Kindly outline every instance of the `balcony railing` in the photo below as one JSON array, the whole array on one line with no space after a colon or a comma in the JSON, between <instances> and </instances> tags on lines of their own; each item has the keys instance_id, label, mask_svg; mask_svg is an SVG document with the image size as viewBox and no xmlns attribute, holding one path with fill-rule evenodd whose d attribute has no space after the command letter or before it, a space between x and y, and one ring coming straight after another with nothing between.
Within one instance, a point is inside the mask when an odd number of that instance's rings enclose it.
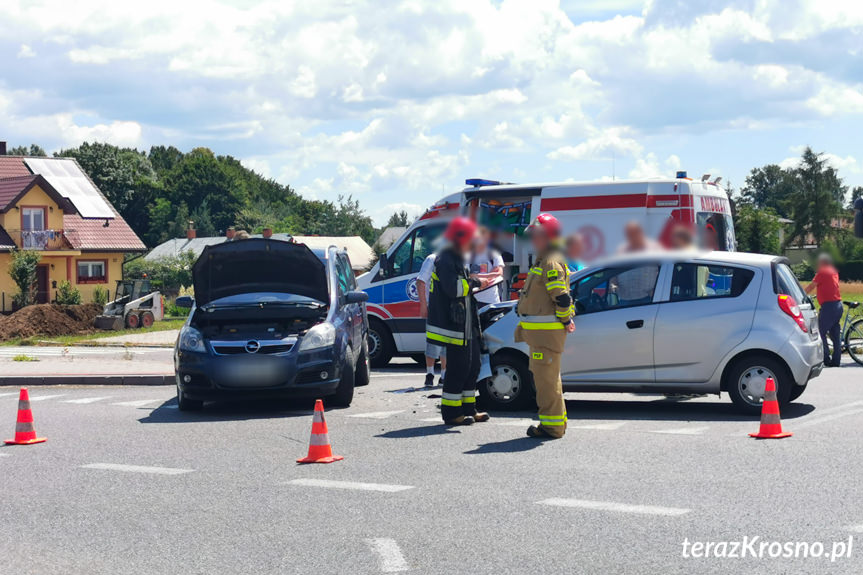
<instances>
[{"instance_id":1,"label":"balcony railing","mask_svg":"<svg viewBox=\"0 0 863 575\"><path fill-rule=\"evenodd\" d=\"M71 245L68 240L67 236L72 230L5 230L18 248L43 251L64 250L71 249Z\"/></svg>"}]
</instances>

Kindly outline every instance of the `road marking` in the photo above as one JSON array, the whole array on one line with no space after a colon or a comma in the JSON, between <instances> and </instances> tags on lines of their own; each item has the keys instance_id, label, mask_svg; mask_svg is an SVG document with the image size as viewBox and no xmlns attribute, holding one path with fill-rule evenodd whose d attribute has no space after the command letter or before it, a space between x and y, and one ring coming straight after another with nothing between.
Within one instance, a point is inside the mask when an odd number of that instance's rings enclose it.
<instances>
[{"instance_id":1,"label":"road marking","mask_svg":"<svg viewBox=\"0 0 863 575\"><path fill-rule=\"evenodd\" d=\"M56 398L61 397L68 395L69 394L56 394L54 395L48 395L44 396L30 397L30 401L32 402L39 401Z\"/></svg>"},{"instance_id":2,"label":"road marking","mask_svg":"<svg viewBox=\"0 0 863 575\"><path fill-rule=\"evenodd\" d=\"M529 419L522 419L524 418L517 419L506 418L502 419L493 419L490 421L498 425L522 427L532 425L538 425L540 422Z\"/></svg>"},{"instance_id":3,"label":"road marking","mask_svg":"<svg viewBox=\"0 0 863 575\"><path fill-rule=\"evenodd\" d=\"M0 393L0 397L13 396L19 395L19 392L14 392L10 393Z\"/></svg>"},{"instance_id":4,"label":"road marking","mask_svg":"<svg viewBox=\"0 0 863 575\"><path fill-rule=\"evenodd\" d=\"M397 492L413 489L415 486L386 484L366 483L338 481L319 479L296 479L287 483L294 485L315 487L356 490L366 491Z\"/></svg>"},{"instance_id":5,"label":"road marking","mask_svg":"<svg viewBox=\"0 0 863 575\"><path fill-rule=\"evenodd\" d=\"M4 453L0 453L0 457L4 457L9 456L12 454Z\"/></svg>"},{"instance_id":6,"label":"road marking","mask_svg":"<svg viewBox=\"0 0 863 575\"><path fill-rule=\"evenodd\" d=\"M639 514L670 516L679 516L690 512L690 509L666 507L642 505L636 505L614 502L556 498L553 498L537 502L538 504L545 505L617 512Z\"/></svg>"},{"instance_id":7,"label":"road marking","mask_svg":"<svg viewBox=\"0 0 863 575\"><path fill-rule=\"evenodd\" d=\"M102 396L100 397L94 397L77 399L69 400L64 400L63 403L78 404L87 404L106 399L110 399L112 396Z\"/></svg>"},{"instance_id":8,"label":"road marking","mask_svg":"<svg viewBox=\"0 0 863 575\"><path fill-rule=\"evenodd\" d=\"M144 466L104 463L95 463L81 466L82 468L128 472L170 475L176 475L188 473L194 471L190 469L168 468L164 467Z\"/></svg>"},{"instance_id":9,"label":"road marking","mask_svg":"<svg viewBox=\"0 0 863 575\"><path fill-rule=\"evenodd\" d=\"M396 410L394 411L385 411L365 413L355 414L348 415L348 417L357 418L384 419L397 414L405 412L402 410Z\"/></svg>"},{"instance_id":10,"label":"road marking","mask_svg":"<svg viewBox=\"0 0 863 575\"><path fill-rule=\"evenodd\" d=\"M380 568L384 573L407 571L409 567L398 545L395 540L387 538L379 538L367 540L373 551L379 555L380 561Z\"/></svg>"},{"instance_id":11,"label":"road marking","mask_svg":"<svg viewBox=\"0 0 863 575\"><path fill-rule=\"evenodd\" d=\"M609 423L585 424L567 424L567 428L580 429L605 430L615 430L620 428L626 424L626 422L611 422Z\"/></svg>"},{"instance_id":12,"label":"road marking","mask_svg":"<svg viewBox=\"0 0 863 575\"><path fill-rule=\"evenodd\" d=\"M852 526L847 529L853 532L862 533L863 533L863 525L855 525L857 526Z\"/></svg>"},{"instance_id":13,"label":"road marking","mask_svg":"<svg viewBox=\"0 0 863 575\"><path fill-rule=\"evenodd\" d=\"M422 376L426 375L424 373L417 372L413 373L406 373L402 374L398 373L372 373L371 377L401 377Z\"/></svg>"},{"instance_id":14,"label":"road marking","mask_svg":"<svg viewBox=\"0 0 863 575\"><path fill-rule=\"evenodd\" d=\"M163 401L158 399L150 399L148 400L139 400L123 402L113 403L112 405L124 406L137 407L143 407L153 403Z\"/></svg>"},{"instance_id":15,"label":"road marking","mask_svg":"<svg viewBox=\"0 0 863 575\"><path fill-rule=\"evenodd\" d=\"M437 422L442 423L443 421L441 415L437 417L420 419L421 422Z\"/></svg>"},{"instance_id":16,"label":"road marking","mask_svg":"<svg viewBox=\"0 0 863 575\"><path fill-rule=\"evenodd\" d=\"M844 417L863 413L863 409L852 409L854 410L840 411L821 417L817 417L793 424L794 428L804 428L835 420Z\"/></svg>"},{"instance_id":17,"label":"road marking","mask_svg":"<svg viewBox=\"0 0 863 575\"><path fill-rule=\"evenodd\" d=\"M660 430L650 431L650 433L664 434L681 435L701 435L705 431L709 429L709 427L697 427L691 428L678 428L674 429Z\"/></svg>"}]
</instances>

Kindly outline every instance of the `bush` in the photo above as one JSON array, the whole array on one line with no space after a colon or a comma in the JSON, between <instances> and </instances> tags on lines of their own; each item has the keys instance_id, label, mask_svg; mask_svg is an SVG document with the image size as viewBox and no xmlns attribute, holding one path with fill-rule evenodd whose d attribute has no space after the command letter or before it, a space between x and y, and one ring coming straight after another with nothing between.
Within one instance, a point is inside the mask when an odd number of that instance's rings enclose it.
<instances>
[{"instance_id":1,"label":"bush","mask_svg":"<svg viewBox=\"0 0 863 575\"><path fill-rule=\"evenodd\" d=\"M13 305L19 307L24 307L33 303L35 299L37 272L37 268L42 256L38 251L28 250L16 250L12 252L12 260L9 266L9 274L17 286L19 291L13 297Z\"/></svg>"},{"instance_id":2,"label":"bush","mask_svg":"<svg viewBox=\"0 0 863 575\"><path fill-rule=\"evenodd\" d=\"M863 281L863 260L855 260L853 261L847 261L839 266L839 273L841 281Z\"/></svg>"},{"instance_id":3,"label":"bush","mask_svg":"<svg viewBox=\"0 0 863 575\"><path fill-rule=\"evenodd\" d=\"M72 287L71 283L66 279L59 284L56 297L56 303L63 305L79 305L81 302L81 295L79 290Z\"/></svg>"},{"instance_id":4,"label":"bush","mask_svg":"<svg viewBox=\"0 0 863 575\"><path fill-rule=\"evenodd\" d=\"M125 277L132 279L140 279L146 275L151 281L151 286L169 296L177 294L182 286L192 285L192 267L197 259L193 252L187 251L177 256L163 258L156 261L148 261L140 258L130 262L125 266Z\"/></svg>"},{"instance_id":5,"label":"bush","mask_svg":"<svg viewBox=\"0 0 863 575\"><path fill-rule=\"evenodd\" d=\"M108 289L97 285L93 292L93 303L103 307L107 304L109 297L109 293Z\"/></svg>"},{"instance_id":6,"label":"bush","mask_svg":"<svg viewBox=\"0 0 863 575\"><path fill-rule=\"evenodd\" d=\"M808 261L804 261L797 264L792 265L791 268L793 272L799 281L810 281L814 278L815 272L810 262Z\"/></svg>"}]
</instances>

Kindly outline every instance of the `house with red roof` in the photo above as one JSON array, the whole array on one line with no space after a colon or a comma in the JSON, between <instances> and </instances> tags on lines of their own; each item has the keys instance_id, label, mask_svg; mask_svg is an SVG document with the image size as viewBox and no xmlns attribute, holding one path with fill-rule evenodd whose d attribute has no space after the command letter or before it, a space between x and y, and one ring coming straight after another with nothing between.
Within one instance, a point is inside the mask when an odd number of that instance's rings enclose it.
<instances>
[{"instance_id":1,"label":"house with red roof","mask_svg":"<svg viewBox=\"0 0 863 575\"><path fill-rule=\"evenodd\" d=\"M37 299L40 304L55 300L58 285L66 279L80 291L84 303L93 302L93 294L98 286L113 292L115 281L121 279L124 254L147 251L144 244L88 177L73 158L36 158L0 155L0 312L12 312L12 297L18 291L8 272L12 252L19 249L36 250L41 256L37 277Z\"/></svg>"}]
</instances>

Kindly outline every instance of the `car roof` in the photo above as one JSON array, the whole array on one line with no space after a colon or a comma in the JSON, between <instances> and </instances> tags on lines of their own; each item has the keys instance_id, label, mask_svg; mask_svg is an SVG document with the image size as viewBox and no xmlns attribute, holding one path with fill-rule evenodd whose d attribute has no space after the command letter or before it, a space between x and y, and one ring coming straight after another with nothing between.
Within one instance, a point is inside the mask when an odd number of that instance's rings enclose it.
<instances>
[{"instance_id":1,"label":"car roof","mask_svg":"<svg viewBox=\"0 0 863 575\"><path fill-rule=\"evenodd\" d=\"M653 251L619 254L591 263L589 267L600 265L626 263L635 263L641 261L658 261L662 262L688 260L756 266L768 265L776 261L781 261L783 257L772 255L738 252L710 251L681 251L670 250L668 251Z\"/></svg>"}]
</instances>

